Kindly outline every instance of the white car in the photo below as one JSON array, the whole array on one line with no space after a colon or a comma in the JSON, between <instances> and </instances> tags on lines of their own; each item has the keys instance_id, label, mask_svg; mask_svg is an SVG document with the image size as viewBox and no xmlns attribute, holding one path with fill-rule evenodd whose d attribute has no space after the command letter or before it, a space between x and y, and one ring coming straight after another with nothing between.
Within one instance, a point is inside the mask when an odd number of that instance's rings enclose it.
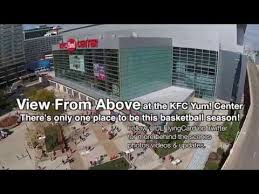
<instances>
[{"instance_id":1,"label":"white car","mask_svg":"<svg viewBox=\"0 0 259 194\"><path fill-rule=\"evenodd\" d=\"M0 129L0 140L6 138L10 133L8 129Z\"/></svg>"},{"instance_id":2,"label":"white car","mask_svg":"<svg viewBox=\"0 0 259 194\"><path fill-rule=\"evenodd\" d=\"M88 151L82 151L81 150L80 155L86 155L91 152L89 151L91 150L86 150Z\"/></svg>"},{"instance_id":3,"label":"white car","mask_svg":"<svg viewBox=\"0 0 259 194\"><path fill-rule=\"evenodd\" d=\"M181 163L182 161L180 159L176 159L171 162L173 165L177 165Z\"/></svg>"},{"instance_id":4,"label":"white car","mask_svg":"<svg viewBox=\"0 0 259 194\"><path fill-rule=\"evenodd\" d=\"M46 138L45 136L42 136L38 137L38 140L42 140Z\"/></svg>"}]
</instances>

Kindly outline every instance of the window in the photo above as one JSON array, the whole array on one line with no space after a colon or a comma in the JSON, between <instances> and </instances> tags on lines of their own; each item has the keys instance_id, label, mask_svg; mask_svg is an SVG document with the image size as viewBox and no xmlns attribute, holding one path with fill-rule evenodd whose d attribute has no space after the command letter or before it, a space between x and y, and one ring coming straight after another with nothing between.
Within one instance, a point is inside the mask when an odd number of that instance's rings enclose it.
<instances>
[{"instance_id":1,"label":"window","mask_svg":"<svg viewBox=\"0 0 259 194\"><path fill-rule=\"evenodd\" d=\"M177 85L195 89L195 96L198 97L211 98L214 94L215 83L216 77L216 72L218 57L217 51L204 50L200 49L190 48L185 48L173 47L173 58L172 77L172 81L173 85Z\"/></svg>"}]
</instances>

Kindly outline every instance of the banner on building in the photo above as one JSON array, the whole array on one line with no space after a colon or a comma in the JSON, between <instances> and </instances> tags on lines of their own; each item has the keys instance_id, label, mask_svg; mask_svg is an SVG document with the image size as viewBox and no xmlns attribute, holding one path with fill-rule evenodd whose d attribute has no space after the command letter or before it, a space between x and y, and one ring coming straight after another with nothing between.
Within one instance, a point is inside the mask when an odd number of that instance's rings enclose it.
<instances>
[{"instance_id":1,"label":"banner on building","mask_svg":"<svg viewBox=\"0 0 259 194\"><path fill-rule=\"evenodd\" d=\"M79 71L84 72L85 72L84 61L84 56L82 55L69 55L69 59L70 69Z\"/></svg>"},{"instance_id":2,"label":"banner on building","mask_svg":"<svg viewBox=\"0 0 259 194\"><path fill-rule=\"evenodd\" d=\"M94 76L97 77L99 76L99 64L93 64L93 68Z\"/></svg>"},{"instance_id":3,"label":"banner on building","mask_svg":"<svg viewBox=\"0 0 259 194\"><path fill-rule=\"evenodd\" d=\"M103 64L93 64L93 68L94 76L99 80L106 80L106 78L105 65Z\"/></svg>"},{"instance_id":4,"label":"banner on building","mask_svg":"<svg viewBox=\"0 0 259 194\"><path fill-rule=\"evenodd\" d=\"M99 74L98 79L101 80L106 80L105 66L103 64L99 64Z\"/></svg>"}]
</instances>

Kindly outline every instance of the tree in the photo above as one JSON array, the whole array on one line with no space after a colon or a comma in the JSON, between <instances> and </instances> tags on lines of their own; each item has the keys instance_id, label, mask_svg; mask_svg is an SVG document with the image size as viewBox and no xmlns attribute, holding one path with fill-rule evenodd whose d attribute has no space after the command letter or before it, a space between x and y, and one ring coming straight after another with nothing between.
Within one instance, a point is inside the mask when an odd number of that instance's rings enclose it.
<instances>
[{"instance_id":1,"label":"tree","mask_svg":"<svg viewBox=\"0 0 259 194\"><path fill-rule=\"evenodd\" d=\"M5 108L8 103L7 102L5 92L2 90L0 90L0 108Z\"/></svg>"},{"instance_id":2,"label":"tree","mask_svg":"<svg viewBox=\"0 0 259 194\"><path fill-rule=\"evenodd\" d=\"M220 147L217 149L217 153L221 158L224 153L224 149Z\"/></svg>"},{"instance_id":3,"label":"tree","mask_svg":"<svg viewBox=\"0 0 259 194\"><path fill-rule=\"evenodd\" d=\"M32 148L36 148L36 147L41 144L38 137L40 136L44 136L44 128L47 124L48 123L40 122L35 122L29 127L27 127L26 138L27 141L29 146L34 147Z\"/></svg>"},{"instance_id":4,"label":"tree","mask_svg":"<svg viewBox=\"0 0 259 194\"><path fill-rule=\"evenodd\" d=\"M32 87L28 89L24 92L24 94L27 98L31 98L32 97L36 94L37 90L35 87Z\"/></svg>"},{"instance_id":5,"label":"tree","mask_svg":"<svg viewBox=\"0 0 259 194\"><path fill-rule=\"evenodd\" d=\"M53 91L50 91L43 89L36 91L31 97L32 100L37 101L50 101L52 103L54 102L56 97L55 96L55 95Z\"/></svg>"},{"instance_id":6,"label":"tree","mask_svg":"<svg viewBox=\"0 0 259 194\"><path fill-rule=\"evenodd\" d=\"M239 122L226 122L225 121L224 126L226 129L225 131L220 131L219 134L219 138L224 142L228 143L232 143L234 142L238 132L240 129Z\"/></svg>"},{"instance_id":7,"label":"tree","mask_svg":"<svg viewBox=\"0 0 259 194\"><path fill-rule=\"evenodd\" d=\"M0 90L0 100L2 101L4 98L5 97L4 92L3 90Z\"/></svg>"},{"instance_id":8,"label":"tree","mask_svg":"<svg viewBox=\"0 0 259 194\"><path fill-rule=\"evenodd\" d=\"M46 150L49 152L56 149L61 143L62 145L62 127L58 125L49 125L48 127L44 128L46 139L45 137Z\"/></svg>"},{"instance_id":9,"label":"tree","mask_svg":"<svg viewBox=\"0 0 259 194\"><path fill-rule=\"evenodd\" d=\"M50 91L45 89L41 89L37 91L33 90L27 92L27 96L30 96L31 100L35 101L48 102L54 103L56 97L53 91ZM53 105L51 105L48 110L46 110L42 111L48 115L58 115L62 114L64 110L60 109L61 110L55 110Z\"/></svg>"},{"instance_id":10,"label":"tree","mask_svg":"<svg viewBox=\"0 0 259 194\"><path fill-rule=\"evenodd\" d=\"M218 158L218 154L214 152L211 152L209 155L209 160L217 160Z\"/></svg>"}]
</instances>

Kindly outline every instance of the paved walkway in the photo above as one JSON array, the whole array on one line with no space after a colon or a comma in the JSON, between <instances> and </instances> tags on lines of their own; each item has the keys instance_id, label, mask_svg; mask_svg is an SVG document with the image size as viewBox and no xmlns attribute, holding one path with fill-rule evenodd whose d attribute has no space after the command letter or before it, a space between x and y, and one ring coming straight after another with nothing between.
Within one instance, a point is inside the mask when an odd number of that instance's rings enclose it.
<instances>
[{"instance_id":1,"label":"paved walkway","mask_svg":"<svg viewBox=\"0 0 259 194\"><path fill-rule=\"evenodd\" d=\"M200 143L204 143L204 144L206 148L202 149L196 149L194 153L193 157L188 166L187 169L192 170L200 170L204 169L206 163L208 159L210 153L216 149L219 144L218 132L216 131L204 131L203 133L207 135L211 135L212 139L210 140L195 140L194 142ZM203 122L199 124L201 125L199 126L206 126L211 125L209 126L223 125L223 123L215 122ZM226 112L219 111L214 111L212 115L227 114ZM192 134L196 133L198 134L202 134L202 132L192 132ZM205 116L206 115L211 114L210 112L206 112Z\"/></svg>"},{"instance_id":2,"label":"paved walkway","mask_svg":"<svg viewBox=\"0 0 259 194\"><path fill-rule=\"evenodd\" d=\"M79 170L86 169L86 168L80 155L78 150L77 149L76 145L74 143L70 143L69 145L73 151L74 149L75 151L76 152L72 153L72 157L74 160L74 161L70 163L70 168L73 170Z\"/></svg>"},{"instance_id":3,"label":"paved walkway","mask_svg":"<svg viewBox=\"0 0 259 194\"><path fill-rule=\"evenodd\" d=\"M34 157L33 153L29 149L29 153L32 159L30 159L30 158L27 151L26 150L26 143L25 139L26 127L24 123L22 123L16 127L12 129L13 133L6 138L0 141L0 166L2 170L2 166L6 167L6 168L19 170L19 169L23 170L30 169L35 169Z\"/></svg>"},{"instance_id":4,"label":"paved walkway","mask_svg":"<svg viewBox=\"0 0 259 194\"><path fill-rule=\"evenodd\" d=\"M98 140L98 144L104 145L103 146L104 148L109 157L114 156L112 155L119 153L117 152L121 152L120 151L115 144L113 140L109 140L108 138L108 134L107 133L102 131L102 127L101 125L96 124L92 124L91 128L95 134ZM103 128L107 128L108 126L107 124L102 126L105 127Z\"/></svg>"}]
</instances>

